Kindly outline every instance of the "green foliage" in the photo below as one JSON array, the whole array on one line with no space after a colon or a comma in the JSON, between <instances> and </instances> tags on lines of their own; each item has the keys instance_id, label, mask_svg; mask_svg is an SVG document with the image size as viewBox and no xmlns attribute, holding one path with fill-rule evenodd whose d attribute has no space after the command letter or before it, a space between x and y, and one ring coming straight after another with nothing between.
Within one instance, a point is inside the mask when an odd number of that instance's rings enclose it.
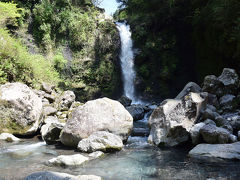
<instances>
[{"instance_id":1,"label":"green foliage","mask_svg":"<svg viewBox=\"0 0 240 180\"><path fill-rule=\"evenodd\" d=\"M6 30L0 29L0 37L1 41L0 52L0 84L8 82L13 82L20 81L25 83L28 85L34 86L42 82L48 82L53 84L57 84L60 80L58 74L53 67L50 61L46 60L43 56L39 55L33 55L29 54L26 48L22 45L20 41L13 38L9 34Z\"/></svg>"},{"instance_id":2,"label":"green foliage","mask_svg":"<svg viewBox=\"0 0 240 180\"><path fill-rule=\"evenodd\" d=\"M240 0L183 0L179 1L171 0L150 0L146 1L142 0L118 0L123 3L122 9L115 13L115 19L120 20L127 19L132 29L132 36L134 40L134 44L139 52L135 59L138 76L142 79L138 89L143 92L152 92L151 95L160 96L166 95L167 97L176 95L188 81L202 82L202 78L208 74L219 74L223 67L232 67L236 69L240 69L240 8ZM150 71L152 75L148 75ZM164 89L164 92L159 91Z\"/></svg>"},{"instance_id":3,"label":"green foliage","mask_svg":"<svg viewBox=\"0 0 240 180\"><path fill-rule=\"evenodd\" d=\"M46 54L47 60L41 55L30 55L25 47L17 40L4 31L7 44L1 50L0 63L0 83L16 81L21 81L29 85L35 85L39 82L44 81L52 83L58 83L60 88L74 90L81 102L101 96L112 96L116 90L119 91L120 77L120 70L117 63L120 43L118 32L114 23L110 20L106 20L100 9L94 6L91 0L40 0L14 0L19 5L16 7L22 7L26 9L24 25L20 29L8 27L12 34L16 34L21 37L26 45L32 47L38 46L36 52L40 52ZM29 42L33 34L34 41ZM6 2L10 2L10 0L0 0ZM95 4L101 1L94 1ZM17 44L11 47L10 44ZM64 57L67 57L67 61Z\"/></svg>"},{"instance_id":4,"label":"green foliage","mask_svg":"<svg viewBox=\"0 0 240 180\"><path fill-rule=\"evenodd\" d=\"M239 15L240 7L240 2L237 0L220 0L216 1L210 0L205 4L201 3L199 0L193 1L193 6L195 7L192 21L193 27L193 39L195 43L196 49L197 68L201 70L200 77L208 73L212 72L214 66L216 72L221 72L223 66L233 67L239 70L240 66L240 13ZM218 64L218 66L215 65Z\"/></svg>"},{"instance_id":5,"label":"green foliage","mask_svg":"<svg viewBox=\"0 0 240 180\"><path fill-rule=\"evenodd\" d=\"M94 10L87 11L72 5L71 1L65 0L58 0L54 1L44 0L42 2L36 5L33 11L34 17L34 36L38 43L47 51L51 50L53 46L64 41L69 41L72 48L78 50L82 49L86 45L92 44L93 38L93 32L96 28L95 17L96 15L93 6L92 9Z\"/></svg>"},{"instance_id":6,"label":"green foliage","mask_svg":"<svg viewBox=\"0 0 240 180\"><path fill-rule=\"evenodd\" d=\"M0 28L6 27L5 26L7 22L13 24L11 25L16 25L16 18L20 18L21 16L20 11L23 11L23 9L19 8L17 8L17 4L11 3L10 2L8 3L0 2Z\"/></svg>"},{"instance_id":7,"label":"green foliage","mask_svg":"<svg viewBox=\"0 0 240 180\"><path fill-rule=\"evenodd\" d=\"M60 53L56 54L53 58L53 61L55 69L59 72L61 72L65 69L67 62L67 60L63 57L62 53Z\"/></svg>"}]
</instances>

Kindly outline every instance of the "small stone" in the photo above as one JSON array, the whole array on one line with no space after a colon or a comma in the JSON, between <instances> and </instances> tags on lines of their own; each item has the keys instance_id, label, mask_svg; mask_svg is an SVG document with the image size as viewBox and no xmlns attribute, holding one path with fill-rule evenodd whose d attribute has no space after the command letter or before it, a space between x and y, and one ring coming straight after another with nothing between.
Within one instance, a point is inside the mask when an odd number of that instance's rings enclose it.
<instances>
[{"instance_id":1,"label":"small stone","mask_svg":"<svg viewBox=\"0 0 240 180\"><path fill-rule=\"evenodd\" d=\"M233 129L231 125L230 124L226 124L222 126L221 127L227 130L232 134L233 133Z\"/></svg>"},{"instance_id":2,"label":"small stone","mask_svg":"<svg viewBox=\"0 0 240 180\"><path fill-rule=\"evenodd\" d=\"M231 134L229 138L229 142L232 143L237 142L237 140L238 138L234 135Z\"/></svg>"},{"instance_id":3,"label":"small stone","mask_svg":"<svg viewBox=\"0 0 240 180\"><path fill-rule=\"evenodd\" d=\"M56 114L57 113L57 109L53 108L55 107L49 106L45 106L43 109L43 114L46 116L51 116Z\"/></svg>"},{"instance_id":4,"label":"small stone","mask_svg":"<svg viewBox=\"0 0 240 180\"><path fill-rule=\"evenodd\" d=\"M51 94L51 93L55 87L53 85L49 85L49 84L43 82L41 85L41 89L47 93Z\"/></svg>"},{"instance_id":5,"label":"small stone","mask_svg":"<svg viewBox=\"0 0 240 180\"><path fill-rule=\"evenodd\" d=\"M228 123L228 121L226 119L219 115L219 117L218 115L215 119L215 122L218 127L221 126L222 126Z\"/></svg>"},{"instance_id":6,"label":"small stone","mask_svg":"<svg viewBox=\"0 0 240 180\"><path fill-rule=\"evenodd\" d=\"M233 111L236 107L237 103L236 105L236 96L229 94L222 96L219 101L220 103L221 109L224 111Z\"/></svg>"},{"instance_id":7,"label":"small stone","mask_svg":"<svg viewBox=\"0 0 240 180\"><path fill-rule=\"evenodd\" d=\"M43 122L46 124L57 123L59 123L59 121L57 117L53 116L47 116L44 120Z\"/></svg>"},{"instance_id":8,"label":"small stone","mask_svg":"<svg viewBox=\"0 0 240 180\"><path fill-rule=\"evenodd\" d=\"M61 155L55 158L49 160L47 164L49 165L60 166L64 166L62 167L69 166L76 166L80 165L89 160L89 158L84 156L80 154L77 154L73 155Z\"/></svg>"},{"instance_id":9,"label":"small stone","mask_svg":"<svg viewBox=\"0 0 240 180\"><path fill-rule=\"evenodd\" d=\"M55 97L53 95L45 93L44 96L50 103L53 103L55 101Z\"/></svg>"},{"instance_id":10,"label":"small stone","mask_svg":"<svg viewBox=\"0 0 240 180\"><path fill-rule=\"evenodd\" d=\"M78 144L78 150L82 151L83 152L89 152L100 151L98 150L105 152L119 151L120 150L123 148L123 144L121 138L118 136L108 132L104 131L97 131L99 132L95 132L92 134L87 138L81 140Z\"/></svg>"},{"instance_id":11,"label":"small stone","mask_svg":"<svg viewBox=\"0 0 240 180\"><path fill-rule=\"evenodd\" d=\"M200 141L200 129L206 124L202 122L197 124L196 124L191 128L190 133L193 145L194 144L198 144Z\"/></svg>"},{"instance_id":12,"label":"small stone","mask_svg":"<svg viewBox=\"0 0 240 180\"><path fill-rule=\"evenodd\" d=\"M215 126L216 126L216 123L214 121L210 119L206 119L204 122L204 124L211 124Z\"/></svg>"},{"instance_id":13,"label":"small stone","mask_svg":"<svg viewBox=\"0 0 240 180\"><path fill-rule=\"evenodd\" d=\"M97 152L90 153L88 156L91 158L96 159L101 157L105 155L104 154L102 151L95 151Z\"/></svg>"},{"instance_id":14,"label":"small stone","mask_svg":"<svg viewBox=\"0 0 240 180\"><path fill-rule=\"evenodd\" d=\"M202 113L202 119L204 120L209 119L216 120L214 119L220 115L218 113L213 111L209 108L206 108Z\"/></svg>"},{"instance_id":15,"label":"small stone","mask_svg":"<svg viewBox=\"0 0 240 180\"><path fill-rule=\"evenodd\" d=\"M76 177L80 179L77 180L103 180L101 177L93 175L80 175Z\"/></svg>"},{"instance_id":16,"label":"small stone","mask_svg":"<svg viewBox=\"0 0 240 180\"><path fill-rule=\"evenodd\" d=\"M20 139L11 134L7 133L3 133L1 134L0 135L0 140L4 140L8 142L20 141Z\"/></svg>"}]
</instances>

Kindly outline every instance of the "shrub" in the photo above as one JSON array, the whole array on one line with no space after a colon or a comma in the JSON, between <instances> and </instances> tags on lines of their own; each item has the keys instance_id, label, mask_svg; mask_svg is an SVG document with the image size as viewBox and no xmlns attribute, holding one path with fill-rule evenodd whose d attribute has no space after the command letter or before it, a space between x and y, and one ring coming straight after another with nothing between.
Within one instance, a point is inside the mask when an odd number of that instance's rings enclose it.
<instances>
[{"instance_id":1,"label":"shrub","mask_svg":"<svg viewBox=\"0 0 240 180\"><path fill-rule=\"evenodd\" d=\"M60 80L59 75L52 65L51 61L47 60L41 55L32 55L28 52L26 47L24 47L20 41L14 38L9 35L8 31L4 30L5 29L0 29L0 37L1 41L0 52L0 85L7 82L11 82L20 81L28 85L35 86L39 83L43 81L48 82L53 84L57 84Z\"/></svg>"}]
</instances>

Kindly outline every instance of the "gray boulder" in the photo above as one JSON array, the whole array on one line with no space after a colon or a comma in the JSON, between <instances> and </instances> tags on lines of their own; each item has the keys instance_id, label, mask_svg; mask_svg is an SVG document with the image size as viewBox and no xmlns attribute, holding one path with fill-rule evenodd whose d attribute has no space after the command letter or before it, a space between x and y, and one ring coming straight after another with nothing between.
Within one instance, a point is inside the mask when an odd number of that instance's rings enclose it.
<instances>
[{"instance_id":1,"label":"gray boulder","mask_svg":"<svg viewBox=\"0 0 240 180\"><path fill-rule=\"evenodd\" d=\"M56 103L55 101L57 109L61 111L66 111L70 108L72 104L75 100L76 97L73 91L65 91L56 99Z\"/></svg>"},{"instance_id":2,"label":"gray boulder","mask_svg":"<svg viewBox=\"0 0 240 180\"><path fill-rule=\"evenodd\" d=\"M215 75L209 75L204 78L203 86L202 90L212 94L216 94L218 91L218 94L222 94L224 92L220 92L222 91L222 85L221 83Z\"/></svg>"},{"instance_id":3,"label":"gray boulder","mask_svg":"<svg viewBox=\"0 0 240 180\"><path fill-rule=\"evenodd\" d=\"M203 90L200 88L200 86L193 82L189 82L184 88L177 96L175 99L181 99L185 96L191 92L198 93L199 93Z\"/></svg>"},{"instance_id":4,"label":"gray boulder","mask_svg":"<svg viewBox=\"0 0 240 180\"><path fill-rule=\"evenodd\" d=\"M47 144L51 144L54 143L59 142L59 140L60 134L64 126L64 123L50 123L43 125L41 128L41 135L43 139Z\"/></svg>"},{"instance_id":5,"label":"gray boulder","mask_svg":"<svg viewBox=\"0 0 240 180\"><path fill-rule=\"evenodd\" d=\"M240 129L240 116L234 116L230 118L227 118L227 120L232 127L234 131L239 131Z\"/></svg>"},{"instance_id":6,"label":"gray boulder","mask_svg":"<svg viewBox=\"0 0 240 180\"><path fill-rule=\"evenodd\" d=\"M215 126L216 126L216 123L214 121L210 119L206 119L204 122L204 124L211 124Z\"/></svg>"},{"instance_id":7,"label":"gray boulder","mask_svg":"<svg viewBox=\"0 0 240 180\"><path fill-rule=\"evenodd\" d=\"M53 94L44 93L44 98L48 100L50 102L48 103L52 103L55 102L56 98L56 96L52 95Z\"/></svg>"},{"instance_id":8,"label":"gray boulder","mask_svg":"<svg viewBox=\"0 0 240 180\"><path fill-rule=\"evenodd\" d=\"M229 141L230 133L226 129L217 127L215 125L211 124L207 124L200 129L200 133L203 138L203 139L206 143L215 144L221 144L228 143Z\"/></svg>"},{"instance_id":9,"label":"gray boulder","mask_svg":"<svg viewBox=\"0 0 240 180\"><path fill-rule=\"evenodd\" d=\"M223 117L219 115L219 117L218 115L215 119L215 122L218 127L221 126L222 126L229 123L230 122L226 121L228 120Z\"/></svg>"},{"instance_id":10,"label":"gray boulder","mask_svg":"<svg viewBox=\"0 0 240 180\"><path fill-rule=\"evenodd\" d=\"M237 136L231 134L229 140L230 143L234 143L238 141L238 140Z\"/></svg>"},{"instance_id":11,"label":"gray boulder","mask_svg":"<svg viewBox=\"0 0 240 180\"><path fill-rule=\"evenodd\" d=\"M216 95L214 94L209 93L205 92L203 93L207 93L207 104L211 105L217 108L219 108L220 107L218 99Z\"/></svg>"},{"instance_id":12,"label":"gray boulder","mask_svg":"<svg viewBox=\"0 0 240 180\"><path fill-rule=\"evenodd\" d=\"M218 78L220 82L224 85L225 89L225 94L235 94L237 91L239 87L239 79L238 75L234 69L226 68L224 68L222 73Z\"/></svg>"},{"instance_id":13,"label":"gray boulder","mask_svg":"<svg viewBox=\"0 0 240 180\"><path fill-rule=\"evenodd\" d=\"M201 140L200 133L200 129L206 124L202 122L197 124L196 124L191 128L190 132L192 143L193 144L199 144L199 143Z\"/></svg>"},{"instance_id":14,"label":"gray boulder","mask_svg":"<svg viewBox=\"0 0 240 180\"><path fill-rule=\"evenodd\" d=\"M46 116L51 116L56 114L57 113L57 109L51 106L45 106L43 109L43 114Z\"/></svg>"},{"instance_id":15,"label":"gray boulder","mask_svg":"<svg viewBox=\"0 0 240 180\"><path fill-rule=\"evenodd\" d=\"M96 159L104 156L105 154L101 151L97 151L93 152L89 154L88 153L88 157L92 159Z\"/></svg>"},{"instance_id":16,"label":"gray boulder","mask_svg":"<svg viewBox=\"0 0 240 180\"><path fill-rule=\"evenodd\" d=\"M83 152L91 152L100 151L107 152L118 151L122 149L123 148L123 144L121 138L118 136L111 133L109 133L105 131L97 131L99 132L95 132L85 139L82 139L78 144L78 150L82 151Z\"/></svg>"},{"instance_id":17,"label":"gray boulder","mask_svg":"<svg viewBox=\"0 0 240 180\"><path fill-rule=\"evenodd\" d=\"M47 165L54 166L60 166L64 167L73 166L78 166L88 161L89 159L89 158L84 156L80 154L76 154L74 155L61 155L55 158L53 158L49 160L48 159Z\"/></svg>"},{"instance_id":18,"label":"gray boulder","mask_svg":"<svg viewBox=\"0 0 240 180\"><path fill-rule=\"evenodd\" d=\"M9 142L16 142L20 141L20 139L11 134L7 133L1 133L0 136L0 140L3 140Z\"/></svg>"},{"instance_id":19,"label":"gray boulder","mask_svg":"<svg viewBox=\"0 0 240 180\"><path fill-rule=\"evenodd\" d=\"M41 120L42 108L42 101L27 85L20 83L7 83L7 84L0 86L0 132L8 132L13 134L26 135L34 134L37 130L39 126Z\"/></svg>"},{"instance_id":20,"label":"gray boulder","mask_svg":"<svg viewBox=\"0 0 240 180\"><path fill-rule=\"evenodd\" d=\"M231 125L230 124L226 124L220 127L223 128L227 130L232 134L233 134L233 129Z\"/></svg>"},{"instance_id":21,"label":"gray boulder","mask_svg":"<svg viewBox=\"0 0 240 180\"><path fill-rule=\"evenodd\" d=\"M126 96L123 96L119 99L117 100L125 107L130 106L132 102L132 100Z\"/></svg>"},{"instance_id":22,"label":"gray boulder","mask_svg":"<svg viewBox=\"0 0 240 180\"><path fill-rule=\"evenodd\" d=\"M210 108L206 108L206 109L202 111L202 120L210 119L214 120L217 118L215 117L221 116L216 112L215 112L211 109Z\"/></svg>"},{"instance_id":23,"label":"gray boulder","mask_svg":"<svg viewBox=\"0 0 240 180\"><path fill-rule=\"evenodd\" d=\"M43 121L44 124L59 123L59 119L55 116L47 116Z\"/></svg>"},{"instance_id":24,"label":"gray boulder","mask_svg":"<svg viewBox=\"0 0 240 180\"><path fill-rule=\"evenodd\" d=\"M24 180L104 180L101 177L93 175L84 175L74 176L69 174L56 172L46 171L42 171L44 172L37 172L30 175L24 178Z\"/></svg>"},{"instance_id":25,"label":"gray boulder","mask_svg":"<svg viewBox=\"0 0 240 180\"><path fill-rule=\"evenodd\" d=\"M119 136L124 141L126 141L132 130L133 126L133 119L129 112L125 109L123 105L117 101L112 100L107 98L101 98L93 101L89 101L82 106L80 106L74 110L70 118L68 119L66 124L62 132L60 137L63 144L67 146L77 147L79 141L90 136L93 132L100 131L107 131L114 134Z\"/></svg>"},{"instance_id":26,"label":"gray boulder","mask_svg":"<svg viewBox=\"0 0 240 180\"><path fill-rule=\"evenodd\" d=\"M189 132L192 127L196 122L199 116L204 100L199 94L195 93L190 93L181 100L165 100L158 108L154 110L150 117L149 121L150 129L151 127L150 134L148 140L156 145L176 146L183 142L187 141L189 138Z\"/></svg>"},{"instance_id":27,"label":"gray boulder","mask_svg":"<svg viewBox=\"0 0 240 180\"><path fill-rule=\"evenodd\" d=\"M198 160L210 161L229 160L240 160L240 142L235 142L237 143L227 144L215 144L217 145L209 144L200 144L198 145L189 152L189 156L193 158L200 159Z\"/></svg>"},{"instance_id":28,"label":"gray boulder","mask_svg":"<svg viewBox=\"0 0 240 180\"><path fill-rule=\"evenodd\" d=\"M126 107L127 110L131 115L135 121L143 119L145 114L145 107L143 105L137 104L136 104Z\"/></svg>"},{"instance_id":29,"label":"gray boulder","mask_svg":"<svg viewBox=\"0 0 240 180\"><path fill-rule=\"evenodd\" d=\"M219 100L220 106L222 110L226 112L227 111L233 111L236 107L237 105L236 96L229 94L222 96Z\"/></svg>"},{"instance_id":30,"label":"gray boulder","mask_svg":"<svg viewBox=\"0 0 240 180\"><path fill-rule=\"evenodd\" d=\"M41 89L46 92L46 93L51 94L53 90L55 87L56 86L48 84L44 82L41 84Z\"/></svg>"}]
</instances>

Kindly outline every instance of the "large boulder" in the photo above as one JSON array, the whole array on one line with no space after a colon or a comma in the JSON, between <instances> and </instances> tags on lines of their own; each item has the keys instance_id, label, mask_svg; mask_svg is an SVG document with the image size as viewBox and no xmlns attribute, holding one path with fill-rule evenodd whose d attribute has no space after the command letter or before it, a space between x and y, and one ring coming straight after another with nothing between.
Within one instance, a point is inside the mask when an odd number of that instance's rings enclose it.
<instances>
[{"instance_id":1,"label":"large boulder","mask_svg":"<svg viewBox=\"0 0 240 180\"><path fill-rule=\"evenodd\" d=\"M237 100L236 96L229 94L225 94L227 95L222 96L219 100L220 105L222 110L226 112L227 111L233 111L237 106Z\"/></svg>"},{"instance_id":2,"label":"large boulder","mask_svg":"<svg viewBox=\"0 0 240 180\"><path fill-rule=\"evenodd\" d=\"M207 161L229 160L240 160L240 142L235 142L237 143L227 144L200 144L198 145L189 152L189 156L193 158L194 158Z\"/></svg>"},{"instance_id":3,"label":"large boulder","mask_svg":"<svg viewBox=\"0 0 240 180\"><path fill-rule=\"evenodd\" d=\"M236 95L237 92L238 94L239 84L239 79L238 75L234 69L226 68L224 68L222 74L218 77L211 75L205 77L203 85L203 91L209 92L210 93L215 94L219 97L220 97L227 94L231 94Z\"/></svg>"},{"instance_id":4,"label":"large boulder","mask_svg":"<svg viewBox=\"0 0 240 180\"><path fill-rule=\"evenodd\" d=\"M117 100L125 107L130 106L132 102L132 100L126 96L123 96Z\"/></svg>"},{"instance_id":5,"label":"large boulder","mask_svg":"<svg viewBox=\"0 0 240 180\"><path fill-rule=\"evenodd\" d=\"M44 125L41 128L41 135L43 139L47 144L51 144L54 143L59 142L59 140L60 134L65 124L63 123L48 123Z\"/></svg>"},{"instance_id":6,"label":"large boulder","mask_svg":"<svg viewBox=\"0 0 240 180\"><path fill-rule=\"evenodd\" d=\"M205 123L201 122L201 123L196 124L191 128L190 132L192 143L193 144L199 144L199 143L201 140L200 130L204 125L205 127Z\"/></svg>"},{"instance_id":7,"label":"large boulder","mask_svg":"<svg viewBox=\"0 0 240 180\"><path fill-rule=\"evenodd\" d=\"M198 93L199 93L203 90L200 88L200 86L193 82L189 82L184 88L177 96L175 99L181 99L185 96L191 92Z\"/></svg>"},{"instance_id":8,"label":"large boulder","mask_svg":"<svg viewBox=\"0 0 240 180\"><path fill-rule=\"evenodd\" d=\"M0 86L0 132L6 132L21 135L27 135L34 134L37 130L39 126L41 120L42 108L42 101L27 85L20 83L7 83L7 84Z\"/></svg>"},{"instance_id":9,"label":"large boulder","mask_svg":"<svg viewBox=\"0 0 240 180\"><path fill-rule=\"evenodd\" d=\"M132 115L134 121L140 120L144 118L145 112L145 107L143 105L139 104L136 104L126 107L127 111Z\"/></svg>"},{"instance_id":10,"label":"large boulder","mask_svg":"<svg viewBox=\"0 0 240 180\"><path fill-rule=\"evenodd\" d=\"M77 147L79 141L90 136L93 132L100 131L107 131L114 134L119 136L124 141L126 141L131 132L133 125L133 119L129 112L125 109L123 105L117 101L112 100L107 98L101 98L93 101L89 101L82 106L80 106L74 110L70 118L69 118L62 132L60 137L63 144L67 146Z\"/></svg>"},{"instance_id":11,"label":"large boulder","mask_svg":"<svg viewBox=\"0 0 240 180\"><path fill-rule=\"evenodd\" d=\"M184 98L180 100L166 100L156 109L152 113L149 120L149 124L151 128L150 135L148 139L151 142L157 145L175 146L186 141L188 141L189 137L189 132L192 127L196 122L199 116L204 100L198 93L189 93L188 95L184 96Z\"/></svg>"},{"instance_id":12,"label":"large boulder","mask_svg":"<svg viewBox=\"0 0 240 180\"><path fill-rule=\"evenodd\" d=\"M218 78L218 79L225 87L225 93L234 94L236 93L239 87L239 79L238 75L234 69L226 68L224 68L222 73Z\"/></svg>"},{"instance_id":13,"label":"large boulder","mask_svg":"<svg viewBox=\"0 0 240 180\"><path fill-rule=\"evenodd\" d=\"M55 101L57 109L61 111L65 111L69 110L69 109L74 101L75 101L76 96L75 95L73 91L65 91L56 99L56 103Z\"/></svg>"},{"instance_id":14,"label":"large boulder","mask_svg":"<svg viewBox=\"0 0 240 180\"><path fill-rule=\"evenodd\" d=\"M216 127L216 125L212 124L207 124L200 129L200 133L203 138L203 139L206 143L215 144L221 144L228 143L229 141L230 136L230 132L229 131L225 129L220 127Z\"/></svg>"},{"instance_id":15,"label":"large boulder","mask_svg":"<svg viewBox=\"0 0 240 180\"><path fill-rule=\"evenodd\" d=\"M53 158L49 160L48 160L47 164L51 166L59 166L63 167L74 166L78 166L90 160L89 159L89 158L84 156L80 154L76 154L74 155L61 155L55 158Z\"/></svg>"},{"instance_id":16,"label":"large boulder","mask_svg":"<svg viewBox=\"0 0 240 180\"><path fill-rule=\"evenodd\" d=\"M222 85L221 83L215 75L209 75L204 78L203 86L202 90L208 92L212 94L217 94L215 93L222 94L223 94L222 89Z\"/></svg>"},{"instance_id":17,"label":"large boulder","mask_svg":"<svg viewBox=\"0 0 240 180\"><path fill-rule=\"evenodd\" d=\"M46 171L42 171L44 172L37 172L30 175L24 178L24 180L42 180L102 180L102 178L98 176L92 175L84 175L74 176L69 174L56 172Z\"/></svg>"},{"instance_id":18,"label":"large boulder","mask_svg":"<svg viewBox=\"0 0 240 180\"><path fill-rule=\"evenodd\" d=\"M80 141L78 145L78 150L82 151L83 152L91 152L100 151L107 152L118 151L122 149L123 145L122 140L118 136L111 133L109 133L105 131L97 131L99 132L95 132L92 134L87 138Z\"/></svg>"}]
</instances>

